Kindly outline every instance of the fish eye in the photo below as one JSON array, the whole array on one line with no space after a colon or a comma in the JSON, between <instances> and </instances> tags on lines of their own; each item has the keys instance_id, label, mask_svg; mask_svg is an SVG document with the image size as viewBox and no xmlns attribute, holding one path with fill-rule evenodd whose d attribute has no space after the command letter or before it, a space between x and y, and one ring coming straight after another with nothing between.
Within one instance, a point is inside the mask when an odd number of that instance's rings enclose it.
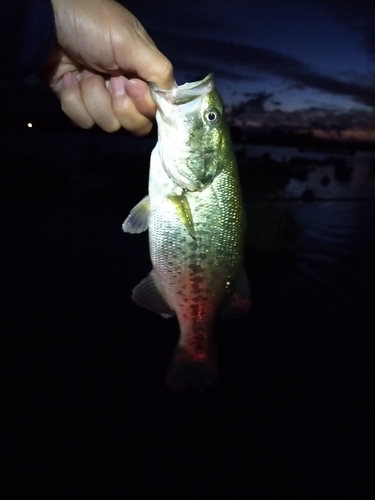
<instances>
[{"instance_id":1,"label":"fish eye","mask_svg":"<svg viewBox=\"0 0 375 500\"><path fill-rule=\"evenodd\" d=\"M220 120L220 115L218 111L214 109L210 109L205 113L205 117L207 122L214 125L218 123Z\"/></svg>"}]
</instances>

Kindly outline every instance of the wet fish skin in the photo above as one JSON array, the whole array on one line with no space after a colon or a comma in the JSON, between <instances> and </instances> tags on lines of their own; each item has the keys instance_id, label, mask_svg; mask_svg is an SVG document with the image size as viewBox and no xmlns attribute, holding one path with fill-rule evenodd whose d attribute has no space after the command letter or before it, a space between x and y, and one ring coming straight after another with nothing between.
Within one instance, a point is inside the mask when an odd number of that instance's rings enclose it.
<instances>
[{"instance_id":1,"label":"wet fish skin","mask_svg":"<svg viewBox=\"0 0 375 500\"><path fill-rule=\"evenodd\" d=\"M146 216L148 221L150 253L153 269L149 276L134 289L133 298L137 304L166 316L176 315L180 326L180 339L166 379L168 385L174 389L180 389L193 385L204 392L217 377L215 358L212 343L213 326L218 310L226 304L226 309L234 309L228 314L241 315L247 312L250 303L247 282L242 271L242 261L245 225L245 219L236 163L228 127L225 121L223 103L214 86L212 75L208 75L203 81L184 85L170 91L151 87L151 91L157 105L158 142L151 155L149 182L149 195L141 207L135 207L122 226L126 232L137 232L139 225L144 231Z\"/></svg>"}]
</instances>

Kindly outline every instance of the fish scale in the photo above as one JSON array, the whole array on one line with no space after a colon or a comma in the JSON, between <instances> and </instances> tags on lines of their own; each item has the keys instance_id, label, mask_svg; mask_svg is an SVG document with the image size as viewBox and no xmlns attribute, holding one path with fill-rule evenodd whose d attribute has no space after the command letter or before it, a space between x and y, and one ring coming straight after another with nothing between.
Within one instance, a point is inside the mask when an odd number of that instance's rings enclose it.
<instances>
[{"instance_id":1,"label":"fish scale","mask_svg":"<svg viewBox=\"0 0 375 500\"><path fill-rule=\"evenodd\" d=\"M148 227L150 252L153 269L149 276L134 289L133 298L137 304L166 316L176 315L180 326L180 339L167 376L167 384L174 389L181 389L192 385L205 391L217 376L212 343L213 325L219 309L223 308L227 316L238 316L246 313L250 304L247 281L242 270L242 261L245 225L245 219L236 162L227 125L224 118L222 101L214 87L213 79L211 74L202 81L184 85L168 91L151 86L151 92L157 105L158 142L151 156L149 182L149 195L133 209L123 225L124 231L136 233Z\"/></svg>"}]
</instances>

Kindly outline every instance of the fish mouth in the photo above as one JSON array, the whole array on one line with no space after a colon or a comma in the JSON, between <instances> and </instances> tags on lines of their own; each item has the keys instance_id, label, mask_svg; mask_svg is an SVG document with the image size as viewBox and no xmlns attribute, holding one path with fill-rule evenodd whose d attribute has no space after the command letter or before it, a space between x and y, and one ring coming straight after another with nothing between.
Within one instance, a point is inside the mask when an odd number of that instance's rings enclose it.
<instances>
[{"instance_id":1,"label":"fish mouth","mask_svg":"<svg viewBox=\"0 0 375 500\"><path fill-rule=\"evenodd\" d=\"M158 109L163 115L167 114L170 105L180 105L189 103L197 98L207 94L214 88L214 77L213 73L209 73L203 80L193 82L189 82L177 87L177 83L170 89L164 89L151 82L148 83L152 96ZM165 110L164 103L168 103Z\"/></svg>"}]
</instances>

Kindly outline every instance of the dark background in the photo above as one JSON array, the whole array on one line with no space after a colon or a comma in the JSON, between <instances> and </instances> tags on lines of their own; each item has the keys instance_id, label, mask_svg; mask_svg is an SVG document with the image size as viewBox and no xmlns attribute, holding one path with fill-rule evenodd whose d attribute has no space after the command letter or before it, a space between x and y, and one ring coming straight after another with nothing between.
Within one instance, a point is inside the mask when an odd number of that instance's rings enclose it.
<instances>
[{"instance_id":1,"label":"dark background","mask_svg":"<svg viewBox=\"0 0 375 500\"><path fill-rule=\"evenodd\" d=\"M215 335L220 375L218 385L204 395L192 389L177 394L165 390L163 379L178 338L178 322L161 318L135 306L130 299L132 289L150 270L147 235L124 235L120 226L131 208L146 194L149 158L156 137L132 138L122 131L112 135L97 130L79 131L63 117L57 100L38 84L1 85L0 100L2 115L0 134L2 231L2 331L5 381L3 438L6 464L4 498L23 498L35 494L50 498L83 498L99 495L105 498L177 497L190 499L211 496L234 498L373 498L373 389L369 379L373 365L375 249L375 193L373 145L363 133L356 142L335 134L309 140L283 135L290 132L289 126L273 132L266 127L233 129L248 220L245 266L252 289L253 306L248 316L234 322L217 321ZM259 105L243 106L245 115L257 111L266 122L276 114ZM222 83L228 103L239 106L242 96L235 102ZM193 15L201 30L210 17L202 17ZM316 130L308 121L305 132ZM361 124L363 132L372 128Z\"/></svg>"},{"instance_id":2,"label":"dark background","mask_svg":"<svg viewBox=\"0 0 375 500\"><path fill-rule=\"evenodd\" d=\"M130 300L131 290L150 270L147 235L124 235L120 227L130 208L144 196L147 184L148 156L135 150L148 150L152 141L98 132L33 132L30 143L24 132L7 131L7 142L2 144L2 232L3 338L6 423L3 427L9 498L15 498L35 492L53 497L57 495L82 497L99 491L107 497L125 495L135 498L156 494L186 498L215 494L233 497L290 495L308 498L363 495L372 484L370 473L371 400L370 370L373 364L375 248L374 234L374 176L370 167L365 167L363 193L357 191L354 174L362 167L353 167L352 179L342 181L331 160L324 166L302 158L281 164L265 156L239 159L249 227L245 264L252 289L253 305L249 316L235 322L218 321L215 332L220 374L218 385L205 395L192 389L182 393L170 393L164 388L163 379L178 338L178 325L140 309ZM317 187L309 179L318 174L320 181ZM344 155L349 166L357 157ZM334 197L324 190L337 186ZM284 190L295 185L293 193ZM53 159L47 151L56 151Z\"/></svg>"}]
</instances>

